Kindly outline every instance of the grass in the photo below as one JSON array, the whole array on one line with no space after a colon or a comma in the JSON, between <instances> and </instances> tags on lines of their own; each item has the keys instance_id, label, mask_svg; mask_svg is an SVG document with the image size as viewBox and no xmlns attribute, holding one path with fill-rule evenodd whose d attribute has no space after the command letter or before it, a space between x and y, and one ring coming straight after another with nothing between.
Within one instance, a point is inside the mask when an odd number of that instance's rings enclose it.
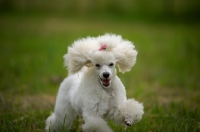
<instances>
[{"instance_id":1,"label":"grass","mask_svg":"<svg viewBox=\"0 0 200 132\"><path fill-rule=\"evenodd\" d=\"M5 132L11 132L44 131L45 124L45 120L53 110L55 102L56 95L59 85L63 78L67 76L67 72L63 66L63 61L62 57L67 51L67 47L76 39L90 35L95 36L110 32L120 34L125 38L134 42L136 47L139 52L136 65L133 68L131 72L124 74L118 73L127 90L127 96L143 102L145 109L145 113L141 122L125 129L124 127L114 125L110 120L109 124L114 131L120 131L133 132L131 131L166 132L193 132L200 131L200 97L200 84L199 80L200 76L200 48L199 44L200 40L200 26L198 23L194 24L189 24L180 22L176 23L133 21L114 20L105 18L93 19L68 18L63 16L34 14L30 15L26 14L22 15L12 13L8 14L0 14L0 95L0 131ZM81 131L80 126L83 122L77 119L73 127L72 131Z\"/></svg>"}]
</instances>

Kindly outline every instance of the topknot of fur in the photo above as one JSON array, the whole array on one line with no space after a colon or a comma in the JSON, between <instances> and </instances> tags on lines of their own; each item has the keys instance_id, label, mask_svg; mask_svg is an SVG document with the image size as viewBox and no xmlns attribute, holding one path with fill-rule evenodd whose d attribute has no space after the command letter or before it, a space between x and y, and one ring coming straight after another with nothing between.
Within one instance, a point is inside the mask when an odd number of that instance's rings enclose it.
<instances>
[{"instance_id":1,"label":"topknot of fur","mask_svg":"<svg viewBox=\"0 0 200 132\"><path fill-rule=\"evenodd\" d=\"M105 50L114 54L117 61L117 65L119 69L119 71L123 73L131 70L132 66L134 65L136 61L136 57L138 52L135 49L135 47L131 41L125 40L119 35L111 34L106 34L101 36L95 37L89 37L77 40L68 49L68 54L64 55L65 63L65 67L66 65L70 74L73 74L80 71L81 70L83 66L91 66L91 63L90 63L93 53L98 51Z\"/></svg>"}]
</instances>

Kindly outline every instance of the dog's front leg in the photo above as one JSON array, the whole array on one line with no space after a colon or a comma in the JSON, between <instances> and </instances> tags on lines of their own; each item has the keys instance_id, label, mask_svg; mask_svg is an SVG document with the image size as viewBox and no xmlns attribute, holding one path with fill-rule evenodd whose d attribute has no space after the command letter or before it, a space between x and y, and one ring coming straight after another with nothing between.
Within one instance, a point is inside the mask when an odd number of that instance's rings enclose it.
<instances>
[{"instance_id":1,"label":"dog's front leg","mask_svg":"<svg viewBox=\"0 0 200 132\"><path fill-rule=\"evenodd\" d=\"M133 99L129 99L127 100L120 105L119 106L114 114L114 119L116 123L117 121L117 123L129 126L133 125L135 123L139 122L142 118L143 113L144 113L143 109L143 105L142 104L138 102Z\"/></svg>"},{"instance_id":2,"label":"dog's front leg","mask_svg":"<svg viewBox=\"0 0 200 132\"><path fill-rule=\"evenodd\" d=\"M85 124L83 124L82 129L84 132L112 132L112 131L108 125L107 126L106 120L105 122L102 118L95 116L88 116L83 118L85 122Z\"/></svg>"}]
</instances>

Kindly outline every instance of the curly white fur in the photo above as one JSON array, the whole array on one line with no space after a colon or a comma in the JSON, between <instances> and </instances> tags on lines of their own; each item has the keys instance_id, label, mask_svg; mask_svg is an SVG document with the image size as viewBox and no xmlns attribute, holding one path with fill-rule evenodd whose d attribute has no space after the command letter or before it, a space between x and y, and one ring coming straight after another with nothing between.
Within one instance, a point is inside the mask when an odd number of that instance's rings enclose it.
<instances>
[{"instance_id":1,"label":"curly white fur","mask_svg":"<svg viewBox=\"0 0 200 132\"><path fill-rule=\"evenodd\" d=\"M78 40L74 42L72 46L68 48L68 53L64 57L65 61L65 65L67 66L69 73L68 77L64 80L60 86L57 97L56 102L55 109L53 114L47 118L46 123L46 131L61 131L63 126L68 126L72 125L73 120L78 116L82 116L84 120L84 124L82 128L84 132L112 132L112 131L104 119L110 119L120 124L130 126L135 123L141 120L143 113L143 105L133 99L128 99L127 101L125 87L117 76L116 73L115 66L117 65L120 72L126 72L130 70L136 61L137 52L134 46L131 42L127 40L123 40L121 36L117 35L109 34L104 34L106 35L95 37L90 37L83 39ZM101 49L102 46L106 46L105 49Z\"/></svg>"}]
</instances>

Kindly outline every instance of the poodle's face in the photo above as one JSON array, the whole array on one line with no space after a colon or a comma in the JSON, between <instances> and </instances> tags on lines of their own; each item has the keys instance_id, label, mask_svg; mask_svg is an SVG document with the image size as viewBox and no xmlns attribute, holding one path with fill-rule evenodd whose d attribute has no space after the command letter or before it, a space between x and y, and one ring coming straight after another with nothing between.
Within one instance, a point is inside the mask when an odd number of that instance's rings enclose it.
<instances>
[{"instance_id":1,"label":"poodle's face","mask_svg":"<svg viewBox=\"0 0 200 132\"><path fill-rule=\"evenodd\" d=\"M101 85L105 88L109 88L111 86L112 82L113 75L114 77L116 73L115 72L115 68L116 60L114 56L114 54L104 51L99 51L95 53L94 53L91 62L92 60L92 63L94 67L94 69Z\"/></svg>"}]
</instances>

